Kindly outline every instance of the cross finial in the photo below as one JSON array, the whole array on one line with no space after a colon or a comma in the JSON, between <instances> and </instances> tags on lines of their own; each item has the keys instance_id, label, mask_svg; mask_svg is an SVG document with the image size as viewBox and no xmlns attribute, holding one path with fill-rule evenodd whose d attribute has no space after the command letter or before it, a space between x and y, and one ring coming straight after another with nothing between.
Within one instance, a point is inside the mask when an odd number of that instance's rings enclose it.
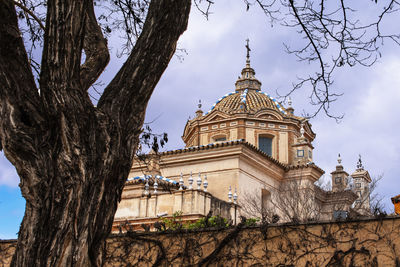
<instances>
[{"instance_id":1,"label":"cross finial","mask_svg":"<svg viewBox=\"0 0 400 267\"><path fill-rule=\"evenodd\" d=\"M357 169L362 170L363 170L362 160L361 159L361 155L359 155L359 159L357 163Z\"/></svg>"},{"instance_id":2,"label":"cross finial","mask_svg":"<svg viewBox=\"0 0 400 267\"><path fill-rule=\"evenodd\" d=\"M202 100L199 100L198 107L200 110L202 106L201 101Z\"/></svg>"},{"instance_id":3,"label":"cross finial","mask_svg":"<svg viewBox=\"0 0 400 267\"><path fill-rule=\"evenodd\" d=\"M292 100L290 96L289 95L288 102L289 107L292 107Z\"/></svg>"},{"instance_id":4,"label":"cross finial","mask_svg":"<svg viewBox=\"0 0 400 267\"><path fill-rule=\"evenodd\" d=\"M342 161L341 157L340 153L339 152L337 161L340 166Z\"/></svg>"},{"instance_id":5,"label":"cross finial","mask_svg":"<svg viewBox=\"0 0 400 267\"><path fill-rule=\"evenodd\" d=\"M246 56L247 58L246 63L248 63L249 65L250 61L250 52L251 50L249 46L249 40L247 37L246 42L246 46L245 46L247 50L247 56Z\"/></svg>"}]
</instances>

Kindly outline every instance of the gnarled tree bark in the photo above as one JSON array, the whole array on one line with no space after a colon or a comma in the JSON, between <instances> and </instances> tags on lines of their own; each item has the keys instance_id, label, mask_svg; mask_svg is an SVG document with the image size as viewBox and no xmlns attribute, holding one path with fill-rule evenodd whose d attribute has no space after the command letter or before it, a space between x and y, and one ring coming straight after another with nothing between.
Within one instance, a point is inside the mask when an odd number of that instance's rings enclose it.
<instances>
[{"instance_id":1,"label":"gnarled tree bark","mask_svg":"<svg viewBox=\"0 0 400 267\"><path fill-rule=\"evenodd\" d=\"M48 9L46 21L40 80L40 93L35 83L18 26L15 8L11 0L1 0L0 5L0 133L1 146L7 158L14 164L21 179L20 185L22 194L26 201L25 215L18 236L18 242L12 266L101 266L104 257L105 239L110 231L119 199L130 168L141 130L148 101L156 85L175 51L177 40L186 29L191 4L189 0L159 0L151 2L142 33L128 59L116 76L106 88L96 108L90 101L87 90L96 80L109 61L107 45L95 18L92 1L62 0L47 0ZM81 54L84 49L86 56L85 64L81 65Z\"/></svg>"}]
</instances>

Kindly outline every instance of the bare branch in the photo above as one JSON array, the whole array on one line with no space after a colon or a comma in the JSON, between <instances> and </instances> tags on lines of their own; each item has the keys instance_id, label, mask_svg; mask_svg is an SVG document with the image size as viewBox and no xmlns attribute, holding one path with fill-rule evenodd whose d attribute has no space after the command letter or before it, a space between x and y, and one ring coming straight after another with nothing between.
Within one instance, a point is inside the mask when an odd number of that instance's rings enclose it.
<instances>
[{"instance_id":1,"label":"bare branch","mask_svg":"<svg viewBox=\"0 0 400 267\"><path fill-rule=\"evenodd\" d=\"M282 25L288 27L296 29L298 34L303 37L304 42L298 42L297 48L292 48L288 45L284 45L287 53L295 55L298 60L314 65L319 69L315 73L299 79L286 94L277 93L284 99L293 92L309 86L309 95L310 103L317 108L310 114L303 114L309 118L314 117L321 111L330 117L340 120L344 115L331 114L330 110L331 104L337 100L343 93L333 87L333 75L338 67L352 67L358 65L369 67L374 64L380 56L379 48L383 45L384 40L389 40L400 46L400 34L384 34L381 28L382 23L387 16L399 11L399 3L395 0L391 0L386 4L370 3L376 5L376 10L377 19L370 23L361 22L357 13L358 11L351 7L355 3L341 0L334 3L323 0L315 1L300 1L291 0L287 1L280 1L280 6L288 8L288 14L282 14ZM259 5L269 19L272 8L267 1L259 0ZM383 6L382 11L377 10Z\"/></svg>"},{"instance_id":2,"label":"bare branch","mask_svg":"<svg viewBox=\"0 0 400 267\"><path fill-rule=\"evenodd\" d=\"M131 134L133 129L140 131L144 117L144 111L151 94L153 90L169 62L175 51L178 37L183 33L187 26L187 20L190 8L190 1L183 0L181 1L152 1L150 5L147 17L141 34L131 54L116 76L107 87L99 101L98 107L115 118L121 125L125 125L124 129Z\"/></svg>"},{"instance_id":3,"label":"bare branch","mask_svg":"<svg viewBox=\"0 0 400 267\"><path fill-rule=\"evenodd\" d=\"M206 7L204 8L200 6L202 1L202 0L194 0L194 3L196 7L204 17L208 20L210 13L211 15L210 11L211 5L215 3L214 2L210 0L206 0L202 2L205 2L206 3Z\"/></svg>"},{"instance_id":4,"label":"bare branch","mask_svg":"<svg viewBox=\"0 0 400 267\"><path fill-rule=\"evenodd\" d=\"M28 13L31 17L35 19L36 22L40 25L41 29L43 29L44 31L45 28L41 20L29 9L24 5L19 2L14 0L13 3L19 7L24 10L24 12Z\"/></svg>"},{"instance_id":5,"label":"bare branch","mask_svg":"<svg viewBox=\"0 0 400 267\"><path fill-rule=\"evenodd\" d=\"M139 0L135 1L129 0L114 0L112 1L106 1L102 6L104 12L98 17L98 21L105 32L106 36L113 34L118 34L118 37L124 41L121 48L117 52L117 56L128 55L130 54L143 29L143 27L147 14L150 1L148 0Z\"/></svg>"}]
</instances>

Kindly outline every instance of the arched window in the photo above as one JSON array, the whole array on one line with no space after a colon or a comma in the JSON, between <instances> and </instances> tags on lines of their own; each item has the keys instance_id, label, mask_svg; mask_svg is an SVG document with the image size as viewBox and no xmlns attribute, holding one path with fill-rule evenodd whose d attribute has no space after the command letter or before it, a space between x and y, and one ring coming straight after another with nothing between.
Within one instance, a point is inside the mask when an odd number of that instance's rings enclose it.
<instances>
[{"instance_id":1,"label":"arched window","mask_svg":"<svg viewBox=\"0 0 400 267\"><path fill-rule=\"evenodd\" d=\"M271 137L263 136L259 136L258 142L259 146L259 149L265 153L270 156L272 156L272 139Z\"/></svg>"}]
</instances>

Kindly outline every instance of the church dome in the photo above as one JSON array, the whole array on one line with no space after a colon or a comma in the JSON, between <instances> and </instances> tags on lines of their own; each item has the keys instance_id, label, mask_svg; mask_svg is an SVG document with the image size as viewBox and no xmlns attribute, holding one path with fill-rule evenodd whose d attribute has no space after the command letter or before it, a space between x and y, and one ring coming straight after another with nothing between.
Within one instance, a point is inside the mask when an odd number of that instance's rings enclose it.
<instances>
[{"instance_id":1,"label":"church dome","mask_svg":"<svg viewBox=\"0 0 400 267\"><path fill-rule=\"evenodd\" d=\"M282 106L282 105L269 95L261 91L261 83L255 76L255 71L250 65L250 54L249 56L250 49L247 42L246 48L247 48L246 66L242 69L241 74L235 84L236 89L235 92L229 93L217 100L217 101L205 115L206 115L212 111L216 110L230 114L239 113L244 113L253 114L259 111L267 109L276 111L286 116L287 112Z\"/></svg>"},{"instance_id":2,"label":"church dome","mask_svg":"<svg viewBox=\"0 0 400 267\"><path fill-rule=\"evenodd\" d=\"M261 90L261 82L255 77L255 70L251 67L250 60L250 48L247 41L247 49L246 64L235 83L235 88L234 92L228 93L217 100L215 104L211 106L210 110L205 113L201 109L202 105L200 101L196 113L196 117L187 121L182 137L186 147L202 146L213 143L238 140L243 140L257 147L274 158L284 163L293 162L295 157L293 144L300 137L308 141L304 144L309 144L315 137L310 125L305 118L299 117L294 115L294 111L290 97L288 100L288 107L286 108L279 102L271 96ZM311 155L303 158L312 159L311 152L312 148L302 151ZM300 133L302 128L305 133Z\"/></svg>"},{"instance_id":3,"label":"church dome","mask_svg":"<svg viewBox=\"0 0 400 267\"><path fill-rule=\"evenodd\" d=\"M252 89L245 89L243 90L237 90L234 92L225 95L219 99L217 101L205 115L215 110L230 114L237 113L249 113L253 114L261 110L267 109L271 109L276 111L282 114L286 115L287 113L283 106L279 104L279 102L267 94L267 93Z\"/></svg>"}]
</instances>

